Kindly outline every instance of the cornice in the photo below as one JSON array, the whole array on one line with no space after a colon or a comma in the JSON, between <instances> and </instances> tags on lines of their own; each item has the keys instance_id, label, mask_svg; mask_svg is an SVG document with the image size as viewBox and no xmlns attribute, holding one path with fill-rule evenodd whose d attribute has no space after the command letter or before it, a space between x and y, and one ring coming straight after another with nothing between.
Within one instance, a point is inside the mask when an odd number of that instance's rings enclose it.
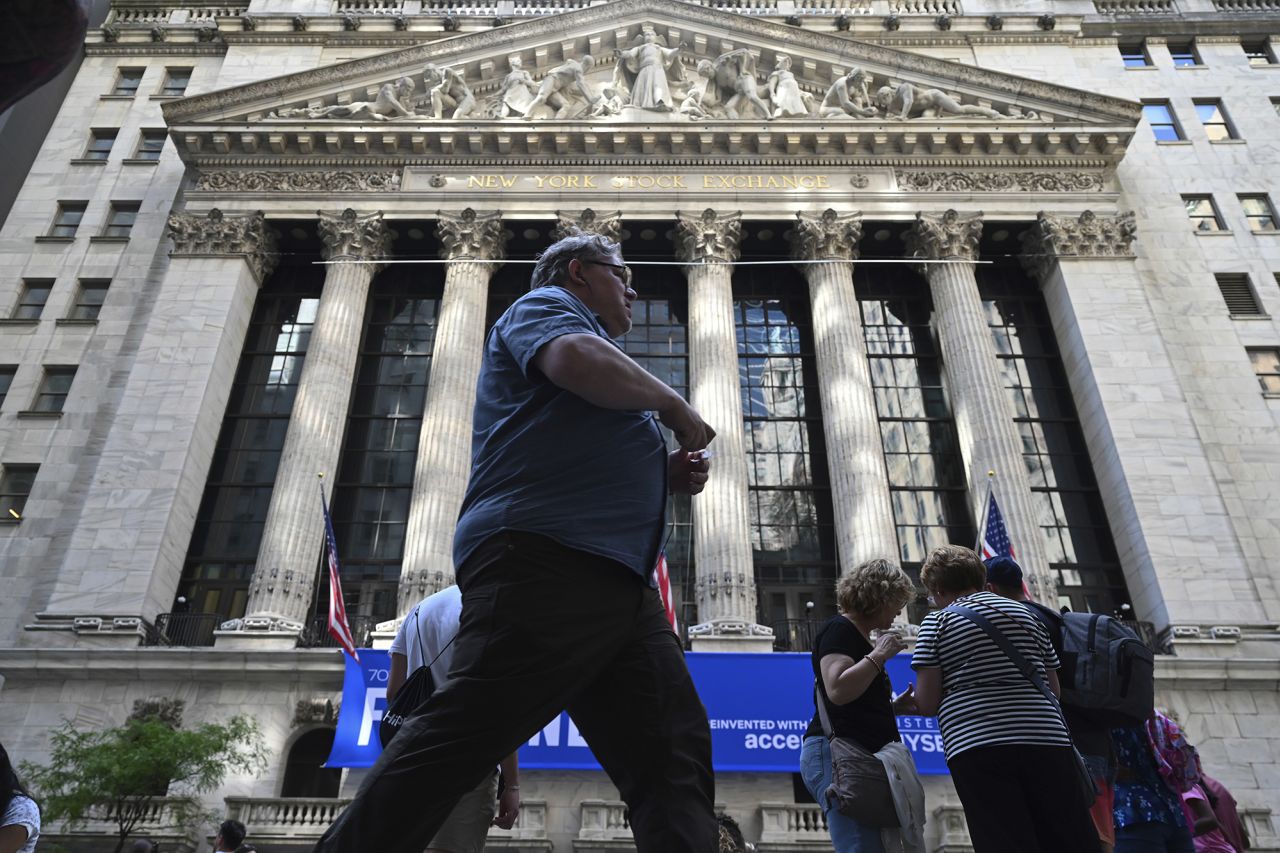
<instances>
[{"instance_id":1,"label":"cornice","mask_svg":"<svg viewBox=\"0 0 1280 853\"><path fill-rule=\"evenodd\" d=\"M956 169L1018 172L1036 168L1054 171L1094 170L1102 176L1112 164L1102 159L1082 159L1062 160L1049 158L969 159L950 158L858 157L841 156L800 158L794 157L709 157L705 158L649 156L634 154L621 156L556 157L556 167L609 167L632 166L637 168L678 167L699 168L708 167L772 169L799 168L876 168L897 167L927 170ZM547 158L495 156L491 157L406 157L294 158L284 157L276 159L194 158L190 164L201 170L305 168L309 171L351 168L374 168L391 171L405 167L432 168L454 172L475 168L547 169ZM394 192L395 187L371 187L366 192ZM193 188L190 193L218 192Z\"/></svg>"},{"instance_id":2,"label":"cornice","mask_svg":"<svg viewBox=\"0 0 1280 853\"><path fill-rule=\"evenodd\" d=\"M1122 18L1112 18L1104 16L1089 16L1082 22L1081 35L1090 38L1113 37L1171 37L1238 36L1244 33L1280 33L1280 12L1269 10L1249 13L1238 12L1190 13L1173 16L1126 16Z\"/></svg>"},{"instance_id":3,"label":"cornice","mask_svg":"<svg viewBox=\"0 0 1280 853\"><path fill-rule=\"evenodd\" d=\"M87 56L139 56L221 56L227 52L227 44L219 42L193 43L146 42L130 43L85 43L85 52Z\"/></svg>"},{"instance_id":4,"label":"cornice","mask_svg":"<svg viewBox=\"0 0 1280 853\"><path fill-rule=\"evenodd\" d=\"M391 74L405 68L418 69L428 61L443 64L477 53L499 53L543 39L552 45L563 41L566 31L596 27L612 29L629 17L646 14L682 29L707 27L765 41L776 50L803 53L826 52L847 63L867 62L895 69L909 69L912 78L928 79L938 86L982 87L1007 96L1048 100L1069 108L1091 111L1126 124L1137 124L1141 106L1128 100L1037 81L987 69L953 63L927 56L911 55L877 44L789 26L716 9L668 0L619 0L531 20L487 31L457 35L387 53L166 103L163 114L171 125L203 115L287 100L339 80Z\"/></svg>"},{"instance_id":5,"label":"cornice","mask_svg":"<svg viewBox=\"0 0 1280 853\"><path fill-rule=\"evenodd\" d=\"M138 647L117 649L74 648L0 648L0 671L8 683L27 681L63 681L90 676L103 679L125 679L130 682L174 679L199 682L242 682L303 683L337 686L341 684L344 669L343 652L338 648L247 651L220 650L215 648L182 648Z\"/></svg>"}]
</instances>

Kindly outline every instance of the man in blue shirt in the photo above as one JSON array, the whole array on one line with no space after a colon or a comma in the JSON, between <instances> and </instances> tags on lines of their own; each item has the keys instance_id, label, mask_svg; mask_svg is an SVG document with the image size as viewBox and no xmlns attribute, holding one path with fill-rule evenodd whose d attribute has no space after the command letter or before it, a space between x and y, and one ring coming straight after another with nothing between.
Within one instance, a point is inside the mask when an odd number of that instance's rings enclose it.
<instances>
[{"instance_id":1,"label":"man in blue shirt","mask_svg":"<svg viewBox=\"0 0 1280 853\"><path fill-rule=\"evenodd\" d=\"M630 331L634 293L618 244L598 235L578 234L557 242L542 255L533 272L532 288L497 321L486 339L473 422L472 470L455 534L454 559L464 607L449 681L402 728L367 776L354 801L316 846L317 853L420 853L460 796L566 708L626 802L638 853L713 853L717 848L710 733L705 714L651 578L665 533L667 492L698 494L709 478L705 449L716 433L680 395L636 364L613 340ZM668 454L658 421L672 430L681 448Z\"/></svg>"}]
</instances>

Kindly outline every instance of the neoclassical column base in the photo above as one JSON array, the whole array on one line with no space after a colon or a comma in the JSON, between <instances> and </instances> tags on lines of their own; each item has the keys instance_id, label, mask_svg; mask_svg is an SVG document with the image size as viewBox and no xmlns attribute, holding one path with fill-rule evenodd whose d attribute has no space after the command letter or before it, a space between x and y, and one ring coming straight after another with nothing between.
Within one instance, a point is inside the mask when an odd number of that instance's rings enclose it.
<instances>
[{"instance_id":1,"label":"neoclassical column base","mask_svg":"<svg viewBox=\"0 0 1280 853\"><path fill-rule=\"evenodd\" d=\"M688 627L693 652L748 652L765 653L773 651L774 635L770 628L747 621L730 619L719 619Z\"/></svg>"},{"instance_id":2,"label":"neoclassical column base","mask_svg":"<svg viewBox=\"0 0 1280 853\"><path fill-rule=\"evenodd\" d=\"M370 646L375 649L388 649L406 616L402 616L391 620L377 623L370 635Z\"/></svg>"},{"instance_id":3,"label":"neoclassical column base","mask_svg":"<svg viewBox=\"0 0 1280 853\"><path fill-rule=\"evenodd\" d=\"M250 616L225 622L214 632L215 648L226 650L267 650L294 649L298 647L304 625L288 620L264 616Z\"/></svg>"},{"instance_id":4,"label":"neoclassical column base","mask_svg":"<svg viewBox=\"0 0 1280 853\"><path fill-rule=\"evenodd\" d=\"M146 629L143 618L136 616L106 616L42 613L36 614L34 623L25 626L26 631L43 633L41 643L50 647L121 648L135 647L146 644Z\"/></svg>"}]
</instances>

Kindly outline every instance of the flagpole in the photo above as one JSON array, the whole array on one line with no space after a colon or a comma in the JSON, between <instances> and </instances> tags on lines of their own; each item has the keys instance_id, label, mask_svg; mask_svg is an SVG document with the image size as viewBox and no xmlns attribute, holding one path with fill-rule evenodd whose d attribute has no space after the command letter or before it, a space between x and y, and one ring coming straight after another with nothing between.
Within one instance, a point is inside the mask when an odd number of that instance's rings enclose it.
<instances>
[{"instance_id":1,"label":"flagpole","mask_svg":"<svg viewBox=\"0 0 1280 853\"><path fill-rule=\"evenodd\" d=\"M982 551L982 545L991 503L991 498L993 491L993 481L996 473L993 469L989 469L987 473L987 489L983 504L981 515L977 529L977 537L974 550L981 556Z\"/></svg>"},{"instance_id":2,"label":"flagpole","mask_svg":"<svg viewBox=\"0 0 1280 853\"><path fill-rule=\"evenodd\" d=\"M319 589L324 580L324 574L327 563L327 535L322 540L321 558L318 562L316 583L313 584L313 591L310 612L310 619L318 615L318 607ZM322 509L326 509L326 503L323 488L324 473L317 472L318 488L322 503Z\"/></svg>"}]
</instances>

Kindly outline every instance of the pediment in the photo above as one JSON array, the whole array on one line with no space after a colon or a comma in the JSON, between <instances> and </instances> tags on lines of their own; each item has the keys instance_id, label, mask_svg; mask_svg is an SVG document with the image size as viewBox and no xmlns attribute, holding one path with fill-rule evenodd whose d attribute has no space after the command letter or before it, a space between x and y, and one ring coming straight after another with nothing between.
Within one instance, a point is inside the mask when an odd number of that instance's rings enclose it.
<instances>
[{"instance_id":1,"label":"pediment","mask_svg":"<svg viewBox=\"0 0 1280 853\"><path fill-rule=\"evenodd\" d=\"M675 0L620 0L169 102L162 109L186 160L324 155L358 156L613 154L894 155L911 157L1060 158L1108 166L1121 158L1142 111L1137 103Z\"/></svg>"}]
</instances>

